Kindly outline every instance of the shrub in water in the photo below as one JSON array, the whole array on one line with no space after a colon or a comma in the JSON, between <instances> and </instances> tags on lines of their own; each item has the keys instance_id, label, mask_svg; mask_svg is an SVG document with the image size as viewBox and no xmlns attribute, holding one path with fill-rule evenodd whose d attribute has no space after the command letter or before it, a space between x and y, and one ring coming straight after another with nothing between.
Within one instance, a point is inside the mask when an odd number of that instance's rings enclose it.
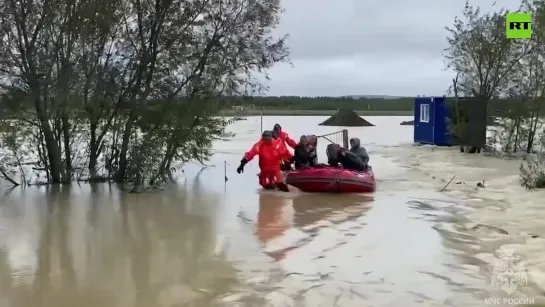
<instances>
[{"instance_id":1,"label":"shrub in water","mask_svg":"<svg viewBox=\"0 0 545 307\"><path fill-rule=\"evenodd\" d=\"M545 164L537 158L533 158L529 156L530 157L525 158L521 164L519 169L520 171L520 179L521 185L527 189L545 188Z\"/></svg>"}]
</instances>

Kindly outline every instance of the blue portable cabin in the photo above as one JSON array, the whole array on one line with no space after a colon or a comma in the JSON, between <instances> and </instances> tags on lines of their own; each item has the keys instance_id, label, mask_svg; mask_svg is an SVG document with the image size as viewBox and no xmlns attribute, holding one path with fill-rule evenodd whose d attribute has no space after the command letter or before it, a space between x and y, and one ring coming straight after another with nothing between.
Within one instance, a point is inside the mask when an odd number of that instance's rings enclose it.
<instances>
[{"instance_id":1,"label":"blue portable cabin","mask_svg":"<svg viewBox=\"0 0 545 307\"><path fill-rule=\"evenodd\" d=\"M446 105L445 97L415 97L414 112L414 142L424 144L430 144L440 146L452 146L453 144L451 135L448 130L447 120L450 116L448 109Z\"/></svg>"}]
</instances>

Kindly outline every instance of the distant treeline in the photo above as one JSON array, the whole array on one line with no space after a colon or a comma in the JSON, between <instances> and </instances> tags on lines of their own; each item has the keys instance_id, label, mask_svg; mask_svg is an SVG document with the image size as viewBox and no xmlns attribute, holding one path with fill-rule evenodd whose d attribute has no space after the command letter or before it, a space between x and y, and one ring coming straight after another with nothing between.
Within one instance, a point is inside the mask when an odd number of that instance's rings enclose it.
<instances>
[{"instance_id":1,"label":"distant treeline","mask_svg":"<svg viewBox=\"0 0 545 307\"><path fill-rule=\"evenodd\" d=\"M235 107L252 109L281 110L327 110L348 109L360 111L412 111L414 108L414 97L398 98L362 98L340 97L308 97L286 96L247 96L243 97L224 97L217 102L224 105L226 109L231 109ZM511 100L501 100L490 101L488 105L488 113L492 116L504 114L510 110L515 109L520 102ZM6 105L2 103L2 99L0 99L0 113L9 111ZM166 103L163 101L153 101L149 103L152 105ZM447 98L447 101L452 101L452 98ZM183 103L183 99L179 102ZM173 103L172 101L167 103Z\"/></svg>"},{"instance_id":2,"label":"distant treeline","mask_svg":"<svg viewBox=\"0 0 545 307\"><path fill-rule=\"evenodd\" d=\"M256 109L265 108L263 109L304 110L335 110L341 108L356 110L412 110L414 106L414 98L398 98L394 99L374 98L329 97L311 97L281 96L277 97L273 96L264 97L248 96L247 97L235 98L232 102L232 104L244 106L254 105Z\"/></svg>"},{"instance_id":3,"label":"distant treeline","mask_svg":"<svg viewBox=\"0 0 545 307\"><path fill-rule=\"evenodd\" d=\"M325 110L348 109L364 111L365 110L388 111L410 111L414 109L414 97L396 98L363 98L341 97L309 97L281 96L277 97L272 96L268 97L252 97L232 98L230 104L235 105L253 107L257 109L307 110ZM520 102L512 100L499 99L490 101L488 105L488 113L492 116L506 113L511 109L515 109ZM455 98L447 98L447 102L452 102Z\"/></svg>"}]
</instances>

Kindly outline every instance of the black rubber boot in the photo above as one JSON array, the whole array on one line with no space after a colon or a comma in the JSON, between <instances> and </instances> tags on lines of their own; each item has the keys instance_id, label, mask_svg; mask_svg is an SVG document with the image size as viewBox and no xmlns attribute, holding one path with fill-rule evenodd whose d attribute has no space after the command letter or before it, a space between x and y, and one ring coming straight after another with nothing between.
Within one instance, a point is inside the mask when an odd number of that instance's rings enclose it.
<instances>
[{"instance_id":1,"label":"black rubber boot","mask_svg":"<svg viewBox=\"0 0 545 307\"><path fill-rule=\"evenodd\" d=\"M289 188L288 188L287 184L286 184L282 182L278 183L276 185L279 190L285 192L289 192Z\"/></svg>"}]
</instances>

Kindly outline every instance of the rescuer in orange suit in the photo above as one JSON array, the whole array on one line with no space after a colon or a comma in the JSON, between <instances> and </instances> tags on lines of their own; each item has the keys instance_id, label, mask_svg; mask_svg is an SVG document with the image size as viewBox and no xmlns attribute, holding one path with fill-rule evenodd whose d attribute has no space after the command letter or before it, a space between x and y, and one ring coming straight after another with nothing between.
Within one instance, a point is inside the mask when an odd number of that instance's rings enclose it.
<instances>
[{"instance_id":1,"label":"rescuer in orange suit","mask_svg":"<svg viewBox=\"0 0 545 307\"><path fill-rule=\"evenodd\" d=\"M295 148L297 144L286 132L282 130L281 126L279 124L275 124L273 130L277 135L279 140L286 144L290 147L294 149L296 149Z\"/></svg>"},{"instance_id":2,"label":"rescuer in orange suit","mask_svg":"<svg viewBox=\"0 0 545 307\"><path fill-rule=\"evenodd\" d=\"M286 160L284 158L280 165L281 171L287 171L292 170L292 166L291 166L293 158L289 159L291 160ZM289 151L286 145L286 142L282 141L279 137L277 132L273 130L272 131L272 136L273 140L275 140L284 148L280 150L282 150ZM285 158L289 156L287 155L283 157Z\"/></svg>"},{"instance_id":3,"label":"rescuer in orange suit","mask_svg":"<svg viewBox=\"0 0 545 307\"><path fill-rule=\"evenodd\" d=\"M237 170L240 175L244 170L244 166L249 162L257 155L259 156L259 165L260 169L259 180L259 184L266 189L272 189L277 188L282 191L287 192L289 191L288 186L283 181L281 170L281 164L285 161L291 160L292 156L290 152L285 147L281 145L279 140L274 140L271 131L264 131L261 138L257 143L253 145L250 151L246 152Z\"/></svg>"}]
</instances>

